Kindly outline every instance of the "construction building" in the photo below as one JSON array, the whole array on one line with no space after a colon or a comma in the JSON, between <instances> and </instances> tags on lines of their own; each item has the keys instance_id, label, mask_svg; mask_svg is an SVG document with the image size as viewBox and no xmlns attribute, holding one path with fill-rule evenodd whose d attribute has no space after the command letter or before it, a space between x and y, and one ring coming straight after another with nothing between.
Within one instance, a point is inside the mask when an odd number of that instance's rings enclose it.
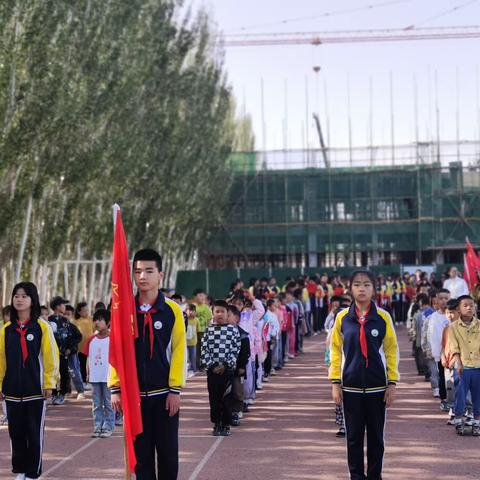
<instances>
[{"instance_id":1,"label":"construction building","mask_svg":"<svg viewBox=\"0 0 480 480\"><path fill-rule=\"evenodd\" d=\"M462 263L466 236L474 243L480 242L480 141L415 143L411 145L313 150L296 150L232 154L232 184L224 222L217 230L205 249L200 252L200 267L211 269L257 268L299 268L373 266L402 264L411 265Z\"/></svg>"}]
</instances>

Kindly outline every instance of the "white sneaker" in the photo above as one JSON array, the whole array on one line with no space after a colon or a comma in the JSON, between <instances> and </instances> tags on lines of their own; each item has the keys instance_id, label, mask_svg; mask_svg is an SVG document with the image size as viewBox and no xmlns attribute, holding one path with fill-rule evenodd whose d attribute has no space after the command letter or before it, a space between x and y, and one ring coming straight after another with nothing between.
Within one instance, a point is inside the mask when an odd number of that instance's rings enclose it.
<instances>
[{"instance_id":1,"label":"white sneaker","mask_svg":"<svg viewBox=\"0 0 480 480\"><path fill-rule=\"evenodd\" d=\"M85 394L83 392L79 392L81 393L78 393L77 397L77 401L84 400L85 400Z\"/></svg>"},{"instance_id":2,"label":"white sneaker","mask_svg":"<svg viewBox=\"0 0 480 480\"><path fill-rule=\"evenodd\" d=\"M15 480L26 480L25 474L21 473L22 474L18 474L15 478Z\"/></svg>"},{"instance_id":3,"label":"white sneaker","mask_svg":"<svg viewBox=\"0 0 480 480\"><path fill-rule=\"evenodd\" d=\"M461 425L462 423L462 419L453 417L455 418L450 418L447 422L448 425L452 425L454 426Z\"/></svg>"},{"instance_id":4,"label":"white sneaker","mask_svg":"<svg viewBox=\"0 0 480 480\"><path fill-rule=\"evenodd\" d=\"M439 388L434 388L433 391L433 397L436 398L440 398Z\"/></svg>"},{"instance_id":5,"label":"white sneaker","mask_svg":"<svg viewBox=\"0 0 480 480\"><path fill-rule=\"evenodd\" d=\"M188 370L187 377L187 378L191 378L195 376L195 373L194 372L190 370L189 372Z\"/></svg>"}]
</instances>

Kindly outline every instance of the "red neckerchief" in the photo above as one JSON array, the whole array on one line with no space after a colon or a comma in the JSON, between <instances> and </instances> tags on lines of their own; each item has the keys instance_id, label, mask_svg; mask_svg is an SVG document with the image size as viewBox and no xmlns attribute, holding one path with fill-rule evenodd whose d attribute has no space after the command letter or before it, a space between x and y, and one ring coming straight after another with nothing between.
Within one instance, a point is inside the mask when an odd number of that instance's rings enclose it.
<instances>
[{"instance_id":1,"label":"red neckerchief","mask_svg":"<svg viewBox=\"0 0 480 480\"><path fill-rule=\"evenodd\" d=\"M137 312L144 315L144 327L143 332L144 338L146 335L146 329L148 325L149 332L150 354L150 360L153 356L154 336L153 327L153 323L152 314L157 313L158 310L157 310L152 307L147 311L142 311L141 309Z\"/></svg>"},{"instance_id":2,"label":"red neckerchief","mask_svg":"<svg viewBox=\"0 0 480 480\"><path fill-rule=\"evenodd\" d=\"M355 309L357 321L360 325L360 345L362 354L366 361L366 368L368 368L368 346L366 338L365 328L365 324L371 308L371 303L367 311L363 317L355 304Z\"/></svg>"},{"instance_id":3,"label":"red neckerchief","mask_svg":"<svg viewBox=\"0 0 480 480\"><path fill-rule=\"evenodd\" d=\"M15 330L20 334L20 342L22 354L23 366L25 367L26 360L28 359L28 349L26 340L27 328L29 321L25 322L26 323L20 324L18 323L19 327Z\"/></svg>"}]
</instances>

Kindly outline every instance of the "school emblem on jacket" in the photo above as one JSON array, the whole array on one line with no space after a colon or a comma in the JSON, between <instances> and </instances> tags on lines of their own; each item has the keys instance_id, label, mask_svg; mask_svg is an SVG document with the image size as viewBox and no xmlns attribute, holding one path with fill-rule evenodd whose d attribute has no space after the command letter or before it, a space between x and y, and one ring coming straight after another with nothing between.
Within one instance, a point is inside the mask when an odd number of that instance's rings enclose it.
<instances>
[{"instance_id":1,"label":"school emblem on jacket","mask_svg":"<svg viewBox=\"0 0 480 480\"><path fill-rule=\"evenodd\" d=\"M26 337L27 340L29 341L33 341L34 337L34 335L32 334L28 334Z\"/></svg>"},{"instance_id":2,"label":"school emblem on jacket","mask_svg":"<svg viewBox=\"0 0 480 480\"><path fill-rule=\"evenodd\" d=\"M379 334L378 330L377 329L373 329L371 332L371 333L373 337L377 337Z\"/></svg>"},{"instance_id":3,"label":"school emblem on jacket","mask_svg":"<svg viewBox=\"0 0 480 480\"><path fill-rule=\"evenodd\" d=\"M158 321L154 322L154 327L155 329L160 330L162 327L163 326L161 321Z\"/></svg>"}]
</instances>

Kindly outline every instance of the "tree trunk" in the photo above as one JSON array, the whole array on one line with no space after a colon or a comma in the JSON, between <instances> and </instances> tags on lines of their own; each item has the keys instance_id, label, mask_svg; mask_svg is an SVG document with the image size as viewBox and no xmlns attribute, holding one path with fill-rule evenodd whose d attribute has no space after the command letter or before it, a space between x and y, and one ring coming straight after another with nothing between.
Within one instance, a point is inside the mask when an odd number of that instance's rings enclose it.
<instances>
[{"instance_id":1,"label":"tree trunk","mask_svg":"<svg viewBox=\"0 0 480 480\"><path fill-rule=\"evenodd\" d=\"M17 268L15 280L17 284L20 280L22 269L23 262L30 226L31 218L33 203L33 194L31 193L28 199L27 210L25 221L24 229L22 237L21 244L17 261Z\"/></svg>"}]
</instances>

